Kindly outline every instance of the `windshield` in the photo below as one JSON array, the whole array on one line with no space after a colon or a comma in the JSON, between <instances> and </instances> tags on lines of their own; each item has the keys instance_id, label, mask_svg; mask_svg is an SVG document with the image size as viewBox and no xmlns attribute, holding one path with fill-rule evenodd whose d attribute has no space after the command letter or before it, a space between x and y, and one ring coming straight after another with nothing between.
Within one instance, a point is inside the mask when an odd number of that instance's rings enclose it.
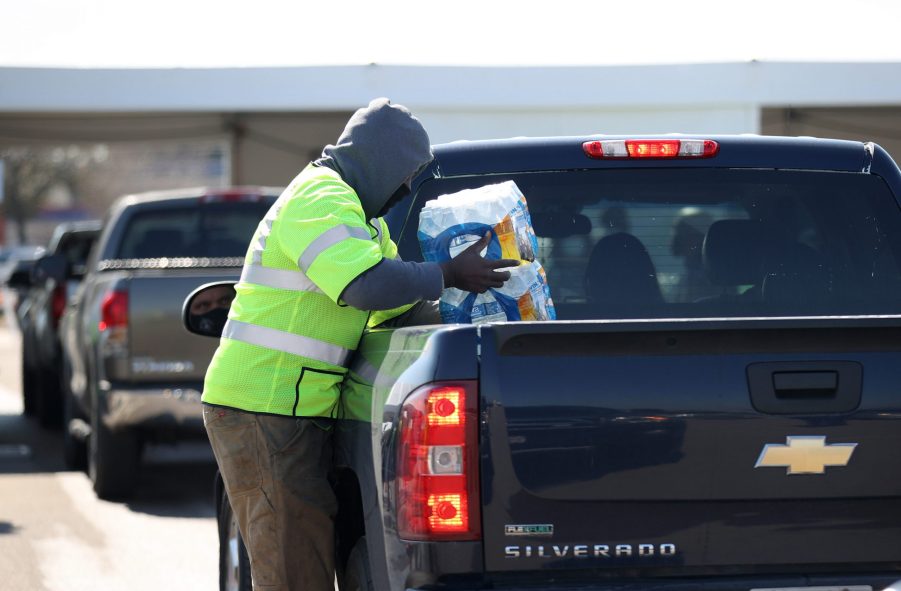
<instances>
[{"instance_id":1,"label":"windshield","mask_svg":"<svg viewBox=\"0 0 901 591\"><path fill-rule=\"evenodd\" d=\"M70 266L83 266L88 258L91 249L99 234L99 230L95 231L71 232L61 237L56 250L64 256Z\"/></svg>"},{"instance_id":2,"label":"windshield","mask_svg":"<svg viewBox=\"0 0 901 591\"><path fill-rule=\"evenodd\" d=\"M692 168L688 169L566 171L429 180L422 186L402 232L398 248L404 260L423 260L416 235L419 211L425 202L442 194L507 180L514 180L525 195L539 243L538 259L545 268L558 319L715 317L887 314L901 314L901 211L882 179L866 174L820 172Z\"/></svg>"}]
</instances>

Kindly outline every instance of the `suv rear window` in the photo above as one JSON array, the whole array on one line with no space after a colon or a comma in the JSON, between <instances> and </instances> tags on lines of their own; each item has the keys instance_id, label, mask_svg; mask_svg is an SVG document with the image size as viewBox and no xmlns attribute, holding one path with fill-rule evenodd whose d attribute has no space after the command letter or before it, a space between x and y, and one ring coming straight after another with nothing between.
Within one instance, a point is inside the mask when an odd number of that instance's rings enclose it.
<instances>
[{"instance_id":1,"label":"suv rear window","mask_svg":"<svg viewBox=\"0 0 901 591\"><path fill-rule=\"evenodd\" d=\"M874 175L827 172L689 168L683 169L630 169L531 173L429 180L421 187L398 244L404 260L422 260L416 235L418 213L424 202L441 194L513 179L526 197L539 242L538 259L545 268L559 319L710 317L889 314L901 314L901 211L884 181Z\"/></svg>"},{"instance_id":2,"label":"suv rear window","mask_svg":"<svg viewBox=\"0 0 901 591\"><path fill-rule=\"evenodd\" d=\"M257 202L216 202L200 204L196 202L159 209L153 209L136 212L127 223L116 259L127 259L188 257L192 258L213 257L244 257L249 243L258 224L265 214L275 197L271 197Z\"/></svg>"}]
</instances>

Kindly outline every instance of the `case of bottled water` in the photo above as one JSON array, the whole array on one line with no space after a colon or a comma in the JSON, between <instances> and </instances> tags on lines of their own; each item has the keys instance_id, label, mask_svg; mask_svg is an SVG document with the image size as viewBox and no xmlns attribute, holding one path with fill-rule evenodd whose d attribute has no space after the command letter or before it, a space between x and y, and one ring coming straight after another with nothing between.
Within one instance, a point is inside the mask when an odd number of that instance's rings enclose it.
<instances>
[{"instance_id":1,"label":"case of bottled water","mask_svg":"<svg viewBox=\"0 0 901 591\"><path fill-rule=\"evenodd\" d=\"M478 323L512 320L552 320L556 317L545 272L537 260L538 244L532 225L525 197L513 181L501 183L439 196L425 204L420 215L418 236L425 261L441 262L449 260L488 233L492 234L489 244L481 254L489 259L520 259L520 266L507 269L512 276L501 288L490 289L484 294L465 292L455 288L444 289L439 305L443 321L450 323Z\"/></svg>"}]
</instances>

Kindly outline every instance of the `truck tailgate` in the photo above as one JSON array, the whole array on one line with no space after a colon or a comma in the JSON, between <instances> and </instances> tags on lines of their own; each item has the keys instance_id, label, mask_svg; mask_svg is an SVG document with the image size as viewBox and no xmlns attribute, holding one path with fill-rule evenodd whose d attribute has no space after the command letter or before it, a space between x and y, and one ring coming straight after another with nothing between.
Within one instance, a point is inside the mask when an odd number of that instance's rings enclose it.
<instances>
[{"instance_id":1,"label":"truck tailgate","mask_svg":"<svg viewBox=\"0 0 901 591\"><path fill-rule=\"evenodd\" d=\"M237 270L209 269L171 270L161 271L143 270L136 273L128 282L129 306L129 342L130 358L124 379L135 379L147 382L183 382L202 381L207 367L218 344L216 340L189 334L182 325L181 318L182 305L187 295L198 286L209 282L237 278Z\"/></svg>"},{"instance_id":2,"label":"truck tailgate","mask_svg":"<svg viewBox=\"0 0 901 591\"><path fill-rule=\"evenodd\" d=\"M835 318L579 322L498 324L481 327L481 475L485 564L488 571L517 571L541 569L660 569L679 565L681 574L708 572L823 572L840 567L894 570L901 567L901 324L897 317Z\"/></svg>"}]
</instances>

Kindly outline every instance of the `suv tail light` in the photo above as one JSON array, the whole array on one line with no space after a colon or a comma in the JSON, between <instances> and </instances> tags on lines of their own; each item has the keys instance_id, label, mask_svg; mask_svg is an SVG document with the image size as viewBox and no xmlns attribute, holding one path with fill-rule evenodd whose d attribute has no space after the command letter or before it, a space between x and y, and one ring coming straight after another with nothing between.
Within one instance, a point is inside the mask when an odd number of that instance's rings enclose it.
<instances>
[{"instance_id":1,"label":"suv tail light","mask_svg":"<svg viewBox=\"0 0 901 591\"><path fill-rule=\"evenodd\" d=\"M397 497L398 532L401 539L434 541L457 540L477 540L481 538L479 485L477 381L460 381L432 384L418 389L406 399L401 412L397 461Z\"/></svg>"},{"instance_id":2,"label":"suv tail light","mask_svg":"<svg viewBox=\"0 0 901 591\"><path fill-rule=\"evenodd\" d=\"M55 286L52 293L51 308L53 323L53 327L58 327L59 322L65 310L67 302L67 289L65 283L60 283Z\"/></svg>"},{"instance_id":3,"label":"suv tail light","mask_svg":"<svg viewBox=\"0 0 901 591\"><path fill-rule=\"evenodd\" d=\"M712 140L688 139L642 139L640 140L612 140L590 141L583 143L583 150L588 157L596 159L635 159L646 158L659 159L682 158L707 158L715 156L719 149L718 143Z\"/></svg>"}]
</instances>

